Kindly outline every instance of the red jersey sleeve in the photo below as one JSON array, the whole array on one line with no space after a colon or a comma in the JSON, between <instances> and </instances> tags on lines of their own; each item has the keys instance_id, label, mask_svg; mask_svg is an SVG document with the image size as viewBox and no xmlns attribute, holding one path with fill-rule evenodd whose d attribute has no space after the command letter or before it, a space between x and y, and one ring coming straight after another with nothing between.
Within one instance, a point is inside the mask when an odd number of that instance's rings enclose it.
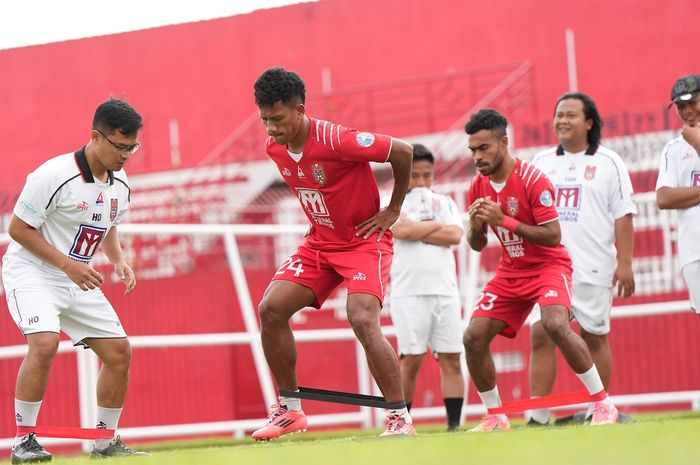
<instances>
[{"instance_id":1,"label":"red jersey sleeve","mask_svg":"<svg viewBox=\"0 0 700 465\"><path fill-rule=\"evenodd\" d=\"M324 128L325 135L332 138L333 147L343 161L376 162L384 163L388 160L392 145L392 139L390 136L358 131L358 130L337 125L331 125L329 122L328 128Z\"/></svg>"},{"instance_id":2,"label":"red jersey sleeve","mask_svg":"<svg viewBox=\"0 0 700 465\"><path fill-rule=\"evenodd\" d=\"M533 217L537 225L545 224L559 218L558 212L554 204L554 189L549 179L544 174L531 186L529 193L529 201Z\"/></svg>"}]
</instances>

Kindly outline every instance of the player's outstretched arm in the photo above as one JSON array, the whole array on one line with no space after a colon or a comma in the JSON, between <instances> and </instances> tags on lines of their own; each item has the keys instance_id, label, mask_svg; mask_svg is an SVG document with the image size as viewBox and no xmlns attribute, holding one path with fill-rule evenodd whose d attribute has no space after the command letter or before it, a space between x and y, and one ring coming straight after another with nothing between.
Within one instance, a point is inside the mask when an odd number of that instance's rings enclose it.
<instances>
[{"instance_id":1,"label":"player's outstretched arm","mask_svg":"<svg viewBox=\"0 0 700 465\"><path fill-rule=\"evenodd\" d=\"M115 267L115 272L120 279L126 286L125 295L126 295L132 292L136 285L136 281L135 274L126 262L118 237L117 227L113 226L105 237L102 244L102 249L109 260Z\"/></svg>"},{"instance_id":2,"label":"player's outstretched arm","mask_svg":"<svg viewBox=\"0 0 700 465\"><path fill-rule=\"evenodd\" d=\"M413 153L413 149L411 145L399 139L393 139L392 146L387 162L391 164L394 178L394 185L390 202L387 207L381 209L374 215L356 226L357 230L356 235L361 236L365 239L369 238L374 232L379 231L378 242L383 236L385 231L393 226L399 217L402 205L409 185Z\"/></svg>"},{"instance_id":3,"label":"player's outstretched arm","mask_svg":"<svg viewBox=\"0 0 700 465\"><path fill-rule=\"evenodd\" d=\"M73 260L61 252L48 242L37 230L15 215L13 215L10 221L8 232L11 238L27 250L42 260L60 269L75 283L83 290L87 290L96 288L100 286L104 280L100 273L87 264Z\"/></svg>"}]
</instances>

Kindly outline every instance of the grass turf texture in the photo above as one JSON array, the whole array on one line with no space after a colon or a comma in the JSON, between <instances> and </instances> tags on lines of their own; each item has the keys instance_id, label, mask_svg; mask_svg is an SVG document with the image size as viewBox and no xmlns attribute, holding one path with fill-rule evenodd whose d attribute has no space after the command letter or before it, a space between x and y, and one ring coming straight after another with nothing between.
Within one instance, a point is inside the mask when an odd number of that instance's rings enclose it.
<instances>
[{"instance_id":1,"label":"grass turf texture","mask_svg":"<svg viewBox=\"0 0 700 465\"><path fill-rule=\"evenodd\" d=\"M510 432L470 434L465 432L445 433L442 425L419 425L417 437L376 438L379 431L350 430L326 432L311 432L289 436L267 443L256 443L251 440L211 439L150 444L141 448L154 454L150 457L100 460L101 464L206 464L275 465L284 464L329 465L390 463L456 465L488 463L512 465L559 463L574 465L631 464L636 465L657 464L700 465L700 413L685 413L673 415L635 415L635 423L598 427L581 426L534 428L527 428L521 423L516 423ZM96 464L86 456L54 458L53 464ZM469 422L466 427L474 426L474 422Z\"/></svg>"}]
</instances>

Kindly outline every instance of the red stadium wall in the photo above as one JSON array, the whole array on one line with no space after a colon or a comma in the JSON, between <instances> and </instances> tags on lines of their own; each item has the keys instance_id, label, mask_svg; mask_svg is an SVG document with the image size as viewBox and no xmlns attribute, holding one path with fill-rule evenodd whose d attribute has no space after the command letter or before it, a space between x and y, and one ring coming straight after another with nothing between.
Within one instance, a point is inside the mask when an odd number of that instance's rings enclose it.
<instances>
[{"instance_id":1,"label":"red stadium wall","mask_svg":"<svg viewBox=\"0 0 700 465\"><path fill-rule=\"evenodd\" d=\"M534 64L535 114L548 118L554 99L567 89L564 29L575 31L579 87L595 96L604 115L661 106L668 100L669 86L678 75L696 70L688 60L688 48L680 45L696 35L695 3L690 0L639 0L558 2L554 0L506 0L493 5L473 0L439 0L428 2L413 0L330 0L267 10L248 15L74 41L0 51L0 137L4 164L0 174L0 191L18 190L27 172L52 155L69 151L87 141L87 131L95 105L111 94L130 100L146 116L142 151L130 162L129 173L170 169L168 130L170 118L179 120L183 166L193 166L253 112L252 84L260 71L277 64L299 71L311 91L321 90L321 69L331 70L333 89L472 67L529 60Z\"/></svg>"}]
</instances>

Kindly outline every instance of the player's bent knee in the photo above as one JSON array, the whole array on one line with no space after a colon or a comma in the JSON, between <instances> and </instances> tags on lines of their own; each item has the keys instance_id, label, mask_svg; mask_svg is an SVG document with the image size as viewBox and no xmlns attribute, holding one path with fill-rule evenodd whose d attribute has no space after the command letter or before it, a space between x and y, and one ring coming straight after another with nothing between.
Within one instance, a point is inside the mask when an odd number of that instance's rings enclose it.
<instances>
[{"instance_id":1,"label":"player's bent knee","mask_svg":"<svg viewBox=\"0 0 700 465\"><path fill-rule=\"evenodd\" d=\"M531 346L532 350L536 350L546 348L551 345L553 349L554 344L548 335L542 323L538 323L532 326L530 337Z\"/></svg>"},{"instance_id":2,"label":"player's bent knee","mask_svg":"<svg viewBox=\"0 0 700 465\"><path fill-rule=\"evenodd\" d=\"M28 338L29 346L28 357L50 362L57 353L59 342L59 335L52 333L42 333L41 335L37 334L31 335Z\"/></svg>"},{"instance_id":3,"label":"player's bent knee","mask_svg":"<svg viewBox=\"0 0 700 465\"><path fill-rule=\"evenodd\" d=\"M483 335L468 328L464 333L463 338L463 343L468 357L470 354L474 354L484 352L488 345L486 337Z\"/></svg>"}]
</instances>

